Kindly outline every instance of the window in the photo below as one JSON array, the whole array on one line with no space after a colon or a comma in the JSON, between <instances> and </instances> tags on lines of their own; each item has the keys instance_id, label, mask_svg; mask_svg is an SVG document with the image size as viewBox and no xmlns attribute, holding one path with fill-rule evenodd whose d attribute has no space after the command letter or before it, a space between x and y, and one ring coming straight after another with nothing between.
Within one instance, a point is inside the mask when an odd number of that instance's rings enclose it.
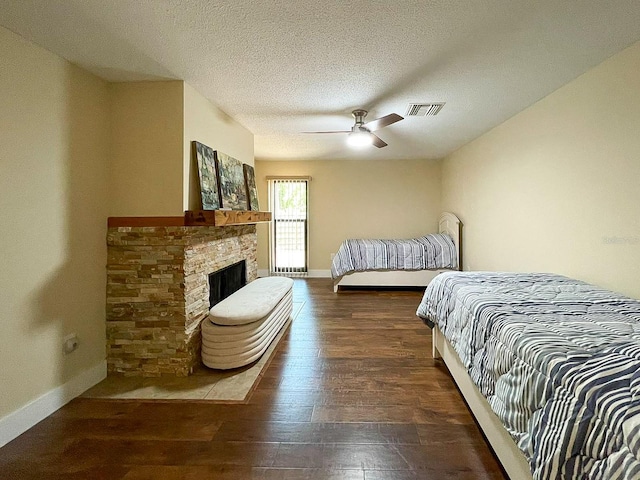
<instances>
[{"instance_id":1,"label":"window","mask_svg":"<svg viewBox=\"0 0 640 480\"><path fill-rule=\"evenodd\" d=\"M295 274L306 275L308 267L308 178L303 179L289 178L279 178L277 179L269 179L269 206L272 213L270 244L270 266L271 274L277 274L286 275Z\"/></svg>"}]
</instances>

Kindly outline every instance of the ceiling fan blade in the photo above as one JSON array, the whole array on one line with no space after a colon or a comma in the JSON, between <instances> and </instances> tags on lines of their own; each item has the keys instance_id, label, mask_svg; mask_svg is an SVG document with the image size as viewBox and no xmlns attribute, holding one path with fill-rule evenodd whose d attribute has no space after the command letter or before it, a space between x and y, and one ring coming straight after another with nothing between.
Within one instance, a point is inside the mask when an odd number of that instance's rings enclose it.
<instances>
[{"instance_id":1,"label":"ceiling fan blade","mask_svg":"<svg viewBox=\"0 0 640 480\"><path fill-rule=\"evenodd\" d=\"M393 113L390 114L364 124L363 126L367 128L367 129L371 131L375 131L392 124L404 119L403 117L397 114Z\"/></svg>"},{"instance_id":2,"label":"ceiling fan blade","mask_svg":"<svg viewBox=\"0 0 640 480\"><path fill-rule=\"evenodd\" d=\"M347 130L349 131L308 131L302 132L300 133L309 134L325 134L329 133L333 134L338 133L351 133L351 130Z\"/></svg>"},{"instance_id":3,"label":"ceiling fan blade","mask_svg":"<svg viewBox=\"0 0 640 480\"><path fill-rule=\"evenodd\" d=\"M386 146L389 145L377 136L374 134L372 133L370 134L373 140L372 144L378 148L381 148Z\"/></svg>"}]
</instances>

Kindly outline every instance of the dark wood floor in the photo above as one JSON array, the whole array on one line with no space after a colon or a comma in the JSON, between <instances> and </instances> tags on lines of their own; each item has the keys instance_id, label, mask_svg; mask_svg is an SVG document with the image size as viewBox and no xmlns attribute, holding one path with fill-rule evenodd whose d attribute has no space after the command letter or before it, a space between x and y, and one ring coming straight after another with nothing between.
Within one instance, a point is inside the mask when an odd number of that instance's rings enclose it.
<instances>
[{"instance_id":1,"label":"dark wood floor","mask_svg":"<svg viewBox=\"0 0 640 480\"><path fill-rule=\"evenodd\" d=\"M452 479L505 479L443 365L430 357L430 332L414 314L422 294L418 292L346 292L335 295L328 279L296 280L294 296L307 302L246 404L218 404L184 401L165 402L76 399L0 450L0 478L7 479L207 479L347 480Z\"/></svg>"}]
</instances>

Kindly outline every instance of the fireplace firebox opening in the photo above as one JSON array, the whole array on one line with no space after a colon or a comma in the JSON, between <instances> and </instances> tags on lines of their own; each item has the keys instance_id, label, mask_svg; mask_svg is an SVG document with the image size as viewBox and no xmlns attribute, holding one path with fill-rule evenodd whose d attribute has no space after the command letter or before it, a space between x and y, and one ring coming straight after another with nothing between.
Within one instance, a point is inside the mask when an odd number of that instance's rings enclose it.
<instances>
[{"instance_id":1,"label":"fireplace firebox opening","mask_svg":"<svg viewBox=\"0 0 640 480\"><path fill-rule=\"evenodd\" d=\"M215 305L246 285L246 262L243 260L241 261L209 274L209 309Z\"/></svg>"}]
</instances>

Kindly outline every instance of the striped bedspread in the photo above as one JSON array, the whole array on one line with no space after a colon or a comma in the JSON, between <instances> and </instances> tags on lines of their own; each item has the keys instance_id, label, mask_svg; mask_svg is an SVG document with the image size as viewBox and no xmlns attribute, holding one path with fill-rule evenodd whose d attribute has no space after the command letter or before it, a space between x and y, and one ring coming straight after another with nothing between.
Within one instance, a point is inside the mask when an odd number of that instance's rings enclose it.
<instances>
[{"instance_id":1,"label":"striped bedspread","mask_svg":"<svg viewBox=\"0 0 640 480\"><path fill-rule=\"evenodd\" d=\"M466 272L448 272L437 276L427 288L417 314L429 323L437 324L454 348L475 383L529 461L534 479L640 479L640 302L582 282L557 275Z\"/></svg>"},{"instance_id":2,"label":"striped bedspread","mask_svg":"<svg viewBox=\"0 0 640 480\"><path fill-rule=\"evenodd\" d=\"M399 240L361 239L350 239L343 242L333 260L331 271L333 280L351 272L377 270L415 270L457 268L457 255L456 246L449 235L437 233L413 239Z\"/></svg>"}]
</instances>

